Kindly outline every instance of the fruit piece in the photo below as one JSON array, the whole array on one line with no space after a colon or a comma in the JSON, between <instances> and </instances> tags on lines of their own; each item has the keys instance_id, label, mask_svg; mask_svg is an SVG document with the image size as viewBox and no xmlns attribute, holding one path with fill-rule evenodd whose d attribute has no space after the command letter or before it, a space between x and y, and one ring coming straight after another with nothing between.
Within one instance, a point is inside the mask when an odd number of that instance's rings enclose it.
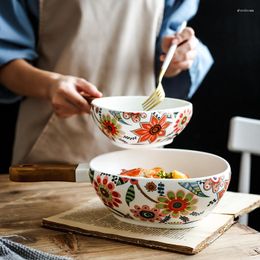
<instances>
[{"instance_id":1,"label":"fruit piece","mask_svg":"<svg viewBox=\"0 0 260 260\"><path fill-rule=\"evenodd\" d=\"M189 177L187 175L179 171L175 170L172 172L172 178L177 179L186 179Z\"/></svg>"},{"instance_id":2,"label":"fruit piece","mask_svg":"<svg viewBox=\"0 0 260 260\"><path fill-rule=\"evenodd\" d=\"M155 168L148 170L147 170L144 172L145 176L145 177L150 178L162 178L162 176L163 176L165 172L162 168L158 167L155 167Z\"/></svg>"},{"instance_id":3,"label":"fruit piece","mask_svg":"<svg viewBox=\"0 0 260 260\"><path fill-rule=\"evenodd\" d=\"M120 174L120 175L125 176L136 177L141 175L142 174L142 170L144 169L141 168L133 168L135 169L127 170L123 170Z\"/></svg>"}]
</instances>

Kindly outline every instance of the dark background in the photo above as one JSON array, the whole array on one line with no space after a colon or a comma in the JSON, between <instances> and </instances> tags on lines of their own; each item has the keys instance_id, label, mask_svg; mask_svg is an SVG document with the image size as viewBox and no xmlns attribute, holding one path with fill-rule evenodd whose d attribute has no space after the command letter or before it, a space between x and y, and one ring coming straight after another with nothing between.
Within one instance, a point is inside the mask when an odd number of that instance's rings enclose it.
<instances>
[{"instance_id":1,"label":"dark background","mask_svg":"<svg viewBox=\"0 0 260 260\"><path fill-rule=\"evenodd\" d=\"M232 179L228 190L237 191L238 177L240 158L240 154L228 151L227 147L229 124L231 117L238 116L260 119L260 1L256 0L221 0L201 0L198 12L188 25L194 28L197 36L202 42L206 44L211 52L215 62L199 89L191 100L194 107L194 113L190 122L186 128L173 142L169 147L191 149L199 150L214 153L225 158L230 163L232 171ZM260 157L253 156L252 160L251 183L251 193L260 194ZM250 214L249 225L250 226L260 231L260 210L258 209ZM255 12L239 12L238 9L245 9L252 10Z\"/></svg>"},{"instance_id":2,"label":"dark background","mask_svg":"<svg viewBox=\"0 0 260 260\"><path fill-rule=\"evenodd\" d=\"M14 136L16 120L19 106L19 102L18 102L14 104L0 104L0 114L1 118L0 129L0 174L3 173L8 173L8 168L10 164L12 155L12 149Z\"/></svg>"},{"instance_id":3,"label":"dark background","mask_svg":"<svg viewBox=\"0 0 260 260\"><path fill-rule=\"evenodd\" d=\"M199 89L191 100L194 107L194 113L191 121L184 131L173 142L169 147L199 150L214 153L225 158L230 163L232 170L232 178L229 190L236 192L240 158L240 154L228 151L227 146L229 123L232 116L242 116L260 119L260 0L221 0L201 0L199 10L197 14L189 24L195 29L196 34L209 48L214 58L215 62ZM7 172L11 157L14 128L18 105L0 105L1 122L0 133L0 172ZM252 160L252 170L251 193L260 194L260 157L254 156ZM250 214L249 225L254 228L260 231L260 211L259 209ZM237 9L249 9L255 12L238 12Z\"/></svg>"}]
</instances>

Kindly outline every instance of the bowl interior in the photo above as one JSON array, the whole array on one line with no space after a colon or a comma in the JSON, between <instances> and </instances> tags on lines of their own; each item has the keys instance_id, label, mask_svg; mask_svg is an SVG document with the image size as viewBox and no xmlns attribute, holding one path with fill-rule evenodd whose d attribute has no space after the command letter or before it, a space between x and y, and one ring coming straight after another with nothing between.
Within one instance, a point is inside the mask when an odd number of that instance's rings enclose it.
<instances>
[{"instance_id":1,"label":"bowl interior","mask_svg":"<svg viewBox=\"0 0 260 260\"><path fill-rule=\"evenodd\" d=\"M216 155L198 151L174 149L151 149L147 150L126 150L108 153L95 157L90 163L90 168L96 171L112 174L119 174L123 169L144 168L162 167L168 172L173 170L177 170L187 174L194 180L194 178L208 177L213 175L225 173L225 171L230 172L230 167L227 161Z\"/></svg>"},{"instance_id":2,"label":"bowl interior","mask_svg":"<svg viewBox=\"0 0 260 260\"><path fill-rule=\"evenodd\" d=\"M114 111L129 112L143 112L142 103L146 100L147 96L115 96L111 97L106 97L94 99L92 102L92 105L106 109ZM149 111L153 111L164 110L173 109L177 109L180 107L191 105L191 103L187 101L179 99L167 98L166 97L163 101L152 110Z\"/></svg>"}]
</instances>

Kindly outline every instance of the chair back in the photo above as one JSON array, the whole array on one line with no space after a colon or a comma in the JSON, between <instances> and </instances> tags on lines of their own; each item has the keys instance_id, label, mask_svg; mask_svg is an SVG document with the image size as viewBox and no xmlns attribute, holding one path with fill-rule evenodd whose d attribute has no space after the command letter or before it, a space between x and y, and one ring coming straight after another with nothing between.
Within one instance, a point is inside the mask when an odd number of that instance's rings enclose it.
<instances>
[{"instance_id":1,"label":"chair back","mask_svg":"<svg viewBox=\"0 0 260 260\"><path fill-rule=\"evenodd\" d=\"M242 152L247 152L251 154L260 155L260 120L242 117L233 117L230 122L229 138L228 142L228 146L229 150L233 151Z\"/></svg>"},{"instance_id":2,"label":"chair back","mask_svg":"<svg viewBox=\"0 0 260 260\"><path fill-rule=\"evenodd\" d=\"M238 192L246 193L250 193L251 166L251 154L260 155L260 120L242 117L236 117L231 118L230 122L228 142L228 148L230 151L239 152L241 153L240 167L238 183ZM248 216L241 217L240 223L247 224L248 222Z\"/></svg>"}]
</instances>

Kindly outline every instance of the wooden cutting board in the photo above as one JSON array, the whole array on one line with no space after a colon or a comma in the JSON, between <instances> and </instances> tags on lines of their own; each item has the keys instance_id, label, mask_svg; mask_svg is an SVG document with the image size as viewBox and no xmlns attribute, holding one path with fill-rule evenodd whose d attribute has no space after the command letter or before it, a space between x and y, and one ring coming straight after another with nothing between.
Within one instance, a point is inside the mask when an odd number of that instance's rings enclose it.
<instances>
[{"instance_id":1,"label":"wooden cutting board","mask_svg":"<svg viewBox=\"0 0 260 260\"><path fill-rule=\"evenodd\" d=\"M60 214L43 219L42 224L44 227L83 234L89 236L93 236L122 241L139 245L149 247L190 254L196 254L213 242L227 230L236 221L238 216L248 213L256 208L260 207L260 195L236 193L234 192L226 192L222 199L213 212L201 221L198 226L193 228L176 230L172 229L163 229L143 227L122 222L113 217L109 210L96 198L73 209Z\"/></svg>"}]
</instances>

